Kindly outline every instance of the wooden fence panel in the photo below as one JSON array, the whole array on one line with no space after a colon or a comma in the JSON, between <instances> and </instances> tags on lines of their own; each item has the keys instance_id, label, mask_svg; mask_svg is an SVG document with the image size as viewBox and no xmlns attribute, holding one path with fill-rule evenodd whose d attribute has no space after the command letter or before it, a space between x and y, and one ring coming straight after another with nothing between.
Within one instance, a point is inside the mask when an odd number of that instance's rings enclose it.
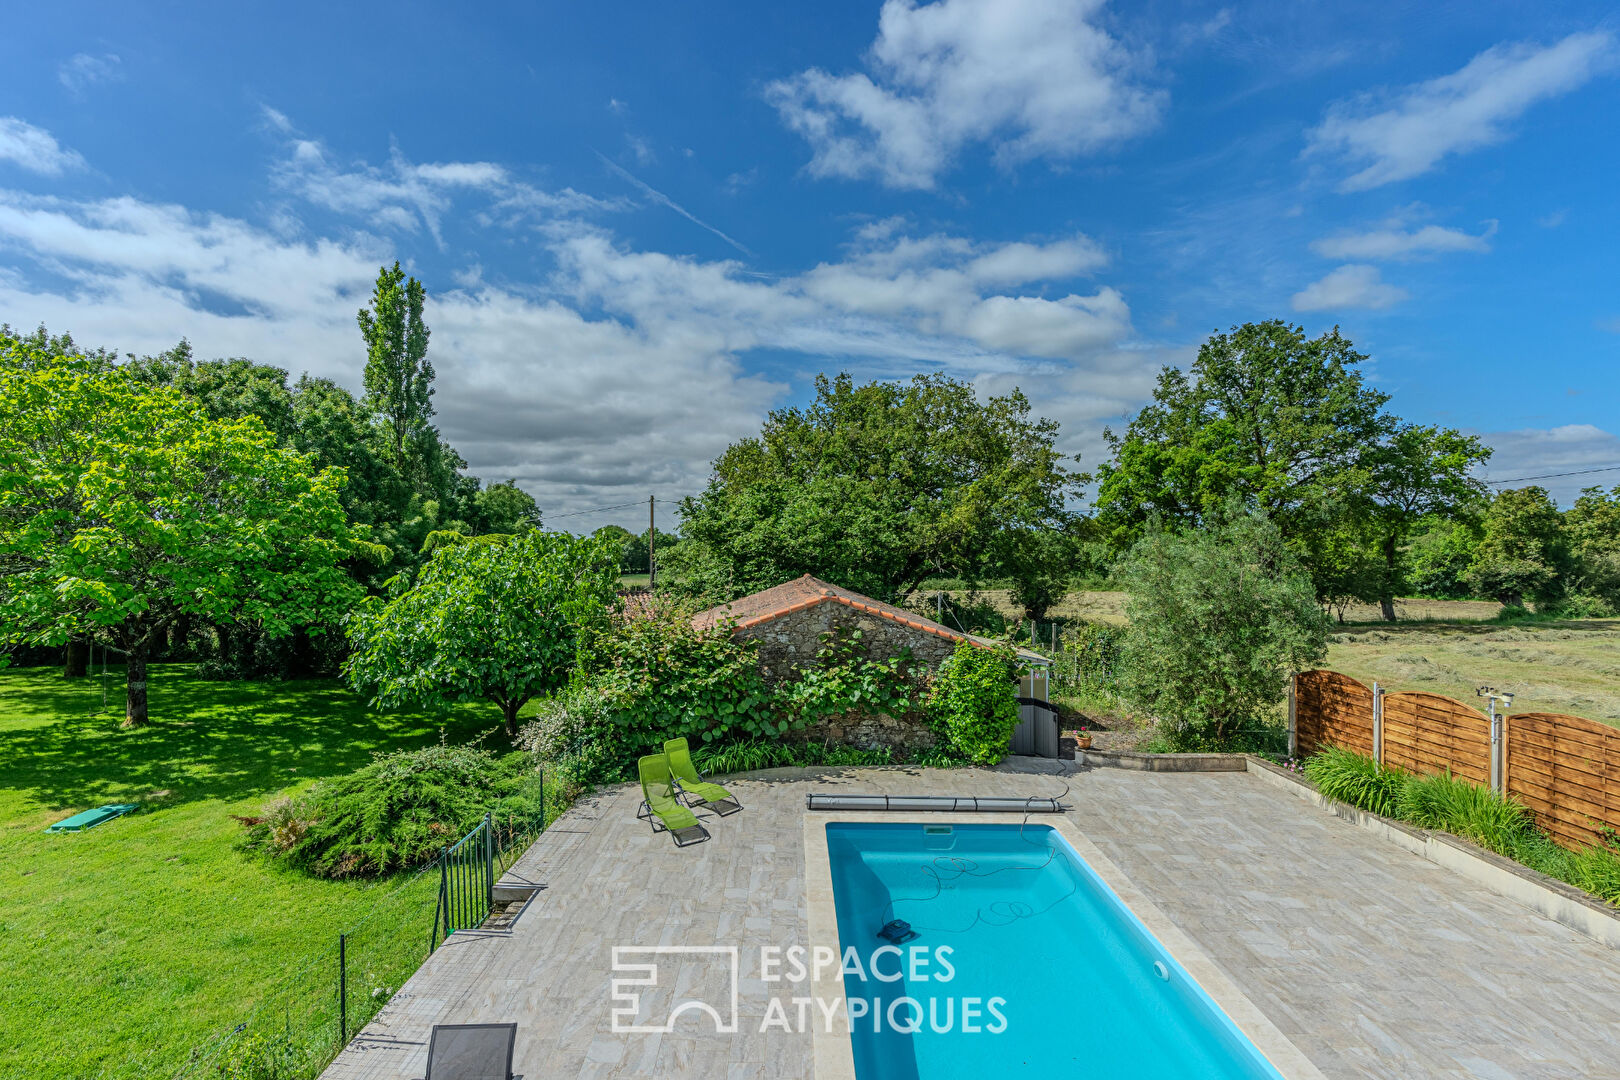
<instances>
[{"instance_id":1,"label":"wooden fence panel","mask_svg":"<svg viewBox=\"0 0 1620 1080\"><path fill-rule=\"evenodd\" d=\"M1448 770L1454 775L1484 786L1490 785L1490 728L1488 716L1456 699L1423 692L1385 694L1383 702L1383 763L1421 774L1439 773Z\"/></svg>"},{"instance_id":2,"label":"wooden fence panel","mask_svg":"<svg viewBox=\"0 0 1620 1080\"><path fill-rule=\"evenodd\" d=\"M1562 714L1529 713L1512 715L1506 728L1506 791L1531 809L1540 825L1565 846L1587 846L1600 838L1602 825L1620 828L1620 729L1587 719Z\"/></svg>"},{"instance_id":3,"label":"wooden fence panel","mask_svg":"<svg viewBox=\"0 0 1620 1080\"><path fill-rule=\"evenodd\" d=\"M1297 751L1301 757L1309 756L1325 745L1329 744L1369 756L1373 755L1373 697L1371 688L1348 676L1333 671L1315 670L1298 674L1295 683L1295 716Z\"/></svg>"}]
</instances>

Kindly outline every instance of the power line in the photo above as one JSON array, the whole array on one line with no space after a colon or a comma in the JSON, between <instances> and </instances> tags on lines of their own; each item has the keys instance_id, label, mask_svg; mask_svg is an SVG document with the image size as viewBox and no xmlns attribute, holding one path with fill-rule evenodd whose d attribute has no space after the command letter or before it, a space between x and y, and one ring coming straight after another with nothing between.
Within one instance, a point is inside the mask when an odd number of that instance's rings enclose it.
<instances>
[{"instance_id":1,"label":"power line","mask_svg":"<svg viewBox=\"0 0 1620 1080\"><path fill-rule=\"evenodd\" d=\"M1521 482L1531 480L1545 479L1605 472L1620 471L1620 465L1609 466L1549 474L1545 474L1500 480L1490 480L1484 481L1490 485L1497 485Z\"/></svg>"},{"instance_id":2,"label":"power line","mask_svg":"<svg viewBox=\"0 0 1620 1080\"><path fill-rule=\"evenodd\" d=\"M640 505L640 499L636 501L576 511L563 514L551 514L545 515L547 520L553 520L626 508Z\"/></svg>"}]
</instances>

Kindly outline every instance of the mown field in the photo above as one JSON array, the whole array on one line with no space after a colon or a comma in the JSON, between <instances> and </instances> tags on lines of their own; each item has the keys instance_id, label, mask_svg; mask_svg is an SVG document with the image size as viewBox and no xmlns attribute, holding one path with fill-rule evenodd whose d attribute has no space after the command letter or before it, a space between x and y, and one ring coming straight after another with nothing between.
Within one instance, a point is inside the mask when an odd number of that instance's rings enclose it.
<instances>
[{"instance_id":1,"label":"mown field","mask_svg":"<svg viewBox=\"0 0 1620 1080\"><path fill-rule=\"evenodd\" d=\"M150 675L153 724L145 730L122 731L121 671L112 671L108 710L102 713L99 679L64 681L56 668L0 670L0 1079L170 1077L211 1034L246 1018L265 991L306 963L312 988L335 986L335 935L358 920L400 882L330 882L280 870L234 849L241 827L230 815L253 815L271 798L364 764L374 751L420 746L441 738L441 721L425 715L376 713L334 680L223 684L196 680L186 666L160 665ZM85 833L47 834L44 826L86 808L114 802L138 803L141 810ZM495 710L468 708L443 721L445 739L465 741L499 723ZM427 889L425 914L390 910L424 940L431 921L432 889Z\"/></svg>"},{"instance_id":2,"label":"mown field","mask_svg":"<svg viewBox=\"0 0 1620 1080\"><path fill-rule=\"evenodd\" d=\"M1352 606L1345 612L1346 624L1333 629L1326 666L1369 683L1375 681L1394 690L1423 690L1474 702L1476 688L1486 684L1516 693L1514 711L1562 712L1620 725L1620 619L1507 624L1491 621L1501 606L1482 601L1443 601L1409 598L1398 601L1398 623L1381 623L1376 606ZM1110 591L1073 592L1051 612L1057 617L1124 624L1125 593ZM1004 615L1016 614L1006 590L984 590L977 595L991 601Z\"/></svg>"},{"instance_id":3,"label":"mown field","mask_svg":"<svg viewBox=\"0 0 1620 1080\"><path fill-rule=\"evenodd\" d=\"M1398 625L1387 628L1359 628L1333 636L1327 666L1369 684L1375 680L1393 691L1420 690L1443 694L1476 704L1476 688L1485 684L1515 693L1513 711L1566 713L1620 725L1620 620L1588 620L1549 624L1504 625Z\"/></svg>"},{"instance_id":4,"label":"mown field","mask_svg":"<svg viewBox=\"0 0 1620 1080\"><path fill-rule=\"evenodd\" d=\"M1470 600L1455 601L1418 598L1403 598L1397 601L1397 616L1402 621L1446 622L1488 620L1496 615L1501 606L1493 602ZM1124 612L1126 595L1123 591L1074 591L1050 611L1051 616L1062 619L1079 619L1120 624L1125 622ZM977 596L990 601L1003 615L1014 616L1020 613L1012 602L1008 589L980 590ZM1345 609L1344 619L1349 624L1379 621L1380 613L1376 605L1352 604ZM967 593L953 592L955 596L966 598Z\"/></svg>"}]
</instances>

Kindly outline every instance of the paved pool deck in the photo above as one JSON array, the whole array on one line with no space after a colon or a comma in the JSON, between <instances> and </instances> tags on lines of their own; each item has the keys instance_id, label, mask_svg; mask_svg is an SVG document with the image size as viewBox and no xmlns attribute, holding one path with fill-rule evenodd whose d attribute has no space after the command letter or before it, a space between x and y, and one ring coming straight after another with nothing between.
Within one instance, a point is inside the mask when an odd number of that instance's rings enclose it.
<instances>
[{"instance_id":1,"label":"paved pool deck","mask_svg":"<svg viewBox=\"0 0 1620 1080\"><path fill-rule=\"evenodd\" d=\"M1069 783L1067 818L1329 1079L1463 1077L1500 1080L1620 1078L1620 953L1246 773L1153 773L1016 758L995 770L784 770L725 780L748 808L724 819L706 819L713 839L681 850L633 816L640 792L626 784L583 801L554 825L508 875L545 885L508 931L458 933L434 955L327 1070L325 1080L399 1080L424 1076L428 1031L434 1023L517 1022L516 1072L530 1080L557 1077L701 1077L705 1080L813 1077L812 1034L757 1030L769 1001L795 992L759 978L757 947L809 942L804 842L805 794L810 791L1050 796ZM740 945L739 1031L720 1036L709 1019L687 1016L668 1034L613 1034L610 983L614 945ZM637 1023L657 1022L659 1007L697 994L713 1000L714 966L696 957L681 964L676 987L644 995ZM1093 1038L1077 1015L1075 1038Z\"/></svg>"}]
</instances>

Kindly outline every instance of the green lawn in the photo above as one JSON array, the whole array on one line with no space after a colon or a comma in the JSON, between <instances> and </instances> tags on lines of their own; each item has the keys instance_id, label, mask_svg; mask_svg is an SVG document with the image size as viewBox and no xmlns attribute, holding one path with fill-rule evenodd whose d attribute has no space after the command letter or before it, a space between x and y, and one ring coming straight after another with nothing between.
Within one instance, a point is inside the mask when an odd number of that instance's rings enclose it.
<instances>
[{"instance_id":1,"label":"green lawn","mask_svg":"<svg viewBox=\"0 0 1620 1080\"><path fill-rule=\"evenodd\" d=\"M445 721L419 714L378 714L332 679L271 683L210 683L191 678L185 665L160 665L150 672L152 726L138 731L120 730L122 672L112 673L109 711L102 713L99 680L65 681L54 667L0 671L0 1079L171 1076L212 1033L242 1021L266 991L296 976L317 989L334 984L336 934L356 922L401 882L351 883L322 881L279 870L233 849L241 827L229 815L250 815L275 795L364 764L373 751L419 746L441 737L463 742L500 722L494 707L462 709ZM139 802L141 810L84 833L54 835L43 827L82 809L111 802ZM432 889L412 889L366 930L392 920L420 927L424 952L432 907L417 917L416 892L431 906Z\"/></svg>"}]
</instances>

